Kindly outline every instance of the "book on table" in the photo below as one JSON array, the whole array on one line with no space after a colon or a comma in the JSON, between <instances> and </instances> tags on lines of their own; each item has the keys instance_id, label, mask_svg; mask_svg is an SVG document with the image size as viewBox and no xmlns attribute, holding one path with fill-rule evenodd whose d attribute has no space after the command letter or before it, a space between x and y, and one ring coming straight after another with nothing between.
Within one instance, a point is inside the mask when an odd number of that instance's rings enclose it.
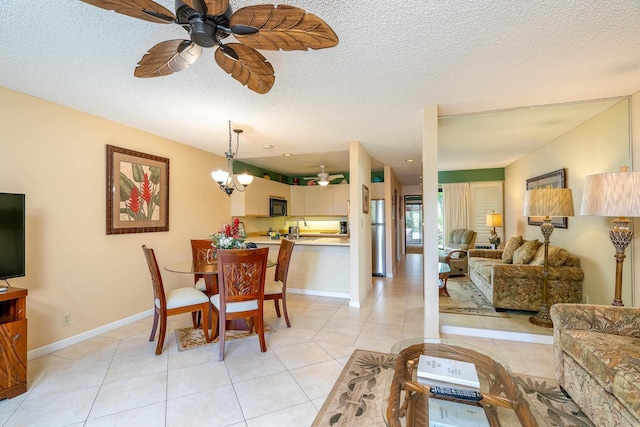
<instances>
[{"instance_id":1,"label":"book on table","mask_svg":"<svg viewBox=\"0 0 640 427\"><path fill-rule=\"evenodd\" d=\"M473 363L425 355L420 355L417 371L417 376L429 384L429 380L440 381L446 383L454 384L479 389L480 384L475 365ZM441 384L432 384L436 386Z\"/></svg>"},{"instance_id":2,"label":"book on table","mask_svg":"<svg viewBox=\"0 0 640 427\"><path fill-rule=\"evenodd\" d=\"M428 402L429 408L429 427L489 427L490 425L484 410L481 406L477 406L440 399L430 398Z\"/></svg>"}]
</instances>

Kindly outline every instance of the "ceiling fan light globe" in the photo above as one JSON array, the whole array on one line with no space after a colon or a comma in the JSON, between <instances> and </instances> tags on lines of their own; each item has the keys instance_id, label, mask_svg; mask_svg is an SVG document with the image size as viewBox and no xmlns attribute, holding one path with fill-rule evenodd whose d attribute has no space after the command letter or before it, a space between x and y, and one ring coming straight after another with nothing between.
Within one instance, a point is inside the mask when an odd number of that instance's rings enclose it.
<instances>
[{"instance_id":1,"label":"ceiling fan light globe","mask_svg":"<svg viewBox=\"0 0 640 427\"><path fill-rule=\"evenodd\" d=\"M319 180L318 183L320 186L327 186L329 183L329 181L327 180Z\"/></svg>"},{"instance_id":2,"label":"ceiling fan light globe","mask_svg":"<svg viewBox=\"0 0 640 427\"><path fill-rule=\"evenodd\" d=\"M227 183L229 178L229 173L225 171L221 170L216 170L211 173L212 179L220 184Z\"/></svg>"},{"instance_id":3,"label":"ceiling fan light globe","mask_svg":"<svg viewBox=\"0 0 640 427\"><path fill-rule=\"evenodd\" d=\"M253 179L253 176L247 173L243 173L243 174L238 175L238 182L243 185L246 186L252 183Z\"/></svg>"}]
</instances>

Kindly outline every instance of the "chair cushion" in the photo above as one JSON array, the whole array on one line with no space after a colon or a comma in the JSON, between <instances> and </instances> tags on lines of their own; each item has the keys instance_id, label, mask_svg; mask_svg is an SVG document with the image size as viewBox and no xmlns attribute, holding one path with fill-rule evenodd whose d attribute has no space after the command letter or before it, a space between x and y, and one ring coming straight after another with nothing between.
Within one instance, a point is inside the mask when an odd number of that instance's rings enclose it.
<instances>
[{"instance_id":1,"label":"chair cushion","mask_svg":"<svg viewBox=\"0 0 640 427\"><path fill-rule=\"evenodd\" d=\"M204 279L205 278L199 278L195 284L194 287L199 290L203 292L207 291L206 290L206 283Z\"/></svg>"},{"instance_id":2,"label":"chair cushion","mask_svg":"<svg viewBox=\"0 0 640 427\"><path fill-rule=\"evenodd\" d=\"M237 302L227 303L226 308L226 312L231 313L254 310L258 309L258 299L253 299L255 300L250 300L241 302ZM220 294L216 294L210 297L211 303L220 311Z\"/></svg>"},{"instance_id":3,"label":"chair cushion","mask_svg":"<svg viewBox=\"0 0 640 427\"><path fill-rule=\"evenodd\" d=\"M454 243L458 244L462 243L462 237L466 229L456 229L452 231L451 238L451 242L449 243Z\"/></svg>"},{"instance_id":4,"label":"chair cushion","mask_svg":"<svg viewBox=\"0 0 640 427\"><path fill-rule=\"evenodd\" d=\"M454 243L450 243L447 247L444 248L444 254L445 256L449 254L451 252L457 250L462 250L466 251L470 248L468 244L459 243L459 244ZM451 256L452 259L457 259L461 258L465 255L459 252L452 255Z\"/></svg>"},{"instance_id":5,"label":"chair cushion","mask_svg":"<svg viewBox=\"0 0 640 427\"><path fill-rule=\"evenodd\" d=\"M461 241L460 242L461 244L465 244L468 246L473 238L475 233L473 230L468 229L466 230L465 230L461 237Z\"/></svg>"},{"instance_id":6,"label":"chair cushion","mask_svg":"<svg viewBox=\"0 0 640 427\"><path fill-rule=\"evenodd\" d=\"M169 291L166 295L167 309L175 308L198 304L207 303L208 298L204 293L192 287L183 287ZM160 308L160 301L156 297L155 302L156 307Z\"/></svg>"},{"instance_id":7,"label":"chair cushion","mask_svg":"<svg viewBox=\"0 0 640 427\"><path fill-rule=\"evenodd\" d=\"M563 265L569 256L568 251L562 248L551 246L549 246L548 251L548 267L557 267ZM544 243L538 249L534 258L528 265L544 265Z\"/></svg>"},{"instance_id":8,"label":"chair cushion","mask_svg":"<svg viewBox=\"0 0 640 427\"><path fill-rule=\"evenodd\" d=\"M537 240L527 241L514 251L512 263L515 264L529 264L535 257L539 247L542 243Z\"/></svg>"},{"instance_id":9,"label":"chair cushion","mask_svg":"<svg viewBox=\"0 0 640 427\"><path fill-rule=\"evenodd\" d=\"M264 294L266 295L270 295L282 293L283 287L283 283L279 281L269 280L265 280L265 287Z\"/></svg>"},{"instance_id":10,"label":"chair cushion","mask_svg":"<svg viewBox=\"0 0 640 427\"><path fill-rule=\"evenodd\" d=\"M513 237L508 240L502 253L502 260L504 263L511 264L513 261L513 257L515 250L519 248L524 242L522 236L516 236L518 237Z\"/></svg>"}]
</instances>

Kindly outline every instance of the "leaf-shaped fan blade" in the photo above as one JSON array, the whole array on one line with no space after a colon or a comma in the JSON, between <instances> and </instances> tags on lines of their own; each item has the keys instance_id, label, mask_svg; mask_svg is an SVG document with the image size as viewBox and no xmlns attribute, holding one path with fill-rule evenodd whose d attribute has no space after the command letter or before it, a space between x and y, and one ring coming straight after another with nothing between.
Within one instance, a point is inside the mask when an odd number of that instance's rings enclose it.
<instances>
[{"instance_id":1,"label":"leaf-shaped fan blade","mask_svg":"<svg viewBox=\"0 0 640 427\"><path fill-rule=\"evenodd\" d=\"M173 23L176 18L174 14L166 8L151 0L80 0L88 4L108 10L112 10L115 12L136 18L156 23ZM145 12L144 9L153 13L153 15Z\"/></svg>"},{"instance_id":2,"label":"leaf-shaped fan blade","mask_svg":"<svg viewBox=\"0 0 640 427\"><path fill-rule=\"evenodd\" d=\"M221 68L235 79L252 90L260 94L265 94L271 89L275 81L274 71L272 66L259 52L252 48L238 43L230 43L225 45L224 50L232 49L236 54L239 59L236 60L225 54L223 49L216 49L215 56L216 61Z\"/></svg>"},{"instance_id":3,"label":"leaf-shaped fan blade","mask_svg":"<svg viewBox=\"0 0 640 427\"><path fill-rule=\"evenodd\" d=\"M328 48L338 45L338 38L331 28L321 19L312 14L308 14L302 9L286 5L257 5L243 8L233 14L230 21L231 30L239 41L256 49L275 50L300 50ZM259 32L252 34L246 34L245 26L256 28ZM234 30L234 26L238 26L238 34Z\"/></svg>"},{"instance_id":4,"label":"leaf-shaped fan blade","mask_svg":"<svg viewBox=\"0 0 640 427\"><path fill-rule=\"evenodd\" d=\"M206 14L214 16L223 15L227 10L229 6L229 0L182 0L185 4L198 12L202 14Z\"/></svg>"},{"instance_id":5,"label":"leaf-shaped fan blade","mask_svg":"<svg viewBox=\"0 0 640 427\"><path fill-rule=\"evenodd\" d=\"M136 77L145 78L165 76L181 71L187 68L197 60L202 55L202 48L188 40L169 40L158 44L153 47L143 56L135 70L134 74Z\"/></svg>"}]
</instances>

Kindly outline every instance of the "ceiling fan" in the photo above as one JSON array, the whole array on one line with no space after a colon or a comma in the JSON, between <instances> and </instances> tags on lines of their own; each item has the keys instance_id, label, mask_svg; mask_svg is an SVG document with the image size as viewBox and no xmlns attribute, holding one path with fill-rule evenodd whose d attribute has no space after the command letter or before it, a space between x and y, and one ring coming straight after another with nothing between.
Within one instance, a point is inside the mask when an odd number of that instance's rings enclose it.
<instances>
[{"instance_id":1,"label":"ceiling fan","mask_svg":"<svg viewBox=\"0 0 640 427\"><path fill-rule=\"evenodd\" d=\"M244 7L234 13L228 0L175 0L175 14L152 0L80 0L91 5L154 23L181 25L190 35L190 40L168 40L155 45L143 56L135 70L134 75L142 78L166 76L186 69L201 56L203 49L217 46L214 58L220 67L243 85L260 94L267 93L273 86L275 79L273 67L257 49L272 50L300 50L329 48L338 45L338 38L331 28L320 18L294 6L268 4ZM221 43L228 35L233 35L239 43Z\"/></svg>"},{"instance_id":2,"label":"ceiling fan","mask_svg":"<svg viewBox=\"0 0 640 427\"><path fill-rule=\"evenodd\" d=\"M319 185L324 186L328 185L330 181L340 178L344 178L344 174L339 174L331 175L325 172L325 165L321 165L321 172L317 174L317 177L303 177L303 179L311 181L317 181Z\"/></svg>"}]
</instances>

